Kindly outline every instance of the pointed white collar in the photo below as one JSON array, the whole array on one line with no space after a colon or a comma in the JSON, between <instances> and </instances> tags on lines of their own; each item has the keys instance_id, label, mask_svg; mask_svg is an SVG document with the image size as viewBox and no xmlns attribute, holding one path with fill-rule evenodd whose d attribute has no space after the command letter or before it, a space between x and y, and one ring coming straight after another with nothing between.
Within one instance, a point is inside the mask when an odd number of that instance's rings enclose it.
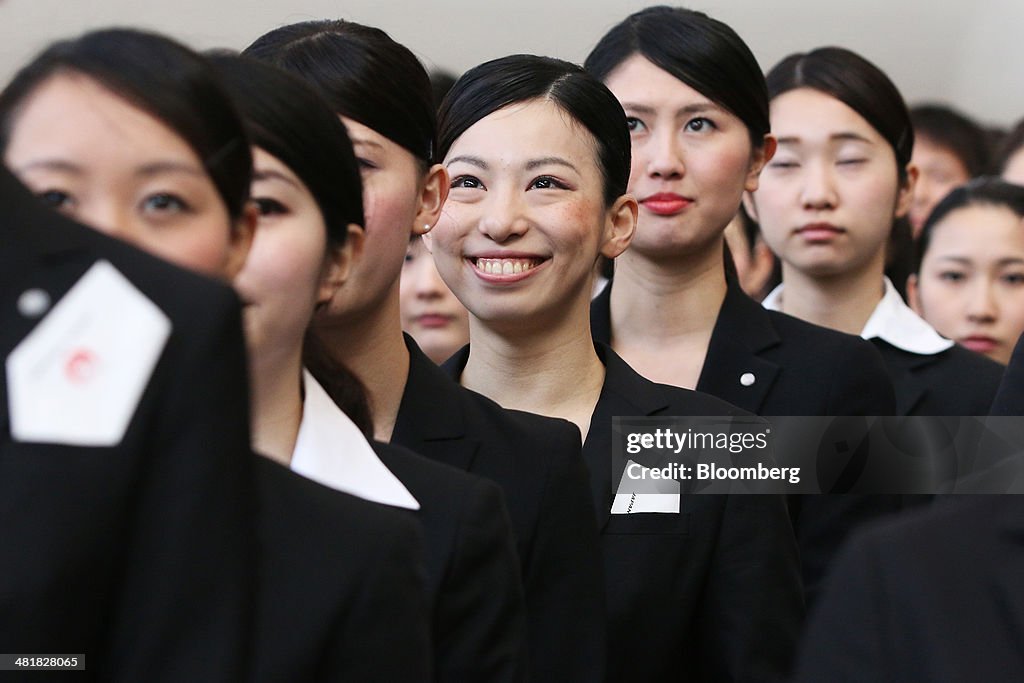
<instances>
[{"instance_id":1,"label":"pointed white collar","mask_svg":"<svg viewBox=\"0 0 1024 683\"><path fill-rule=\"evenodd\" d=\"M860 335L863 339L879 338L900 349L922 355L932 355L953 347L953 342L943 337L904 302L887 276L884 280L884 293L865 325ZM767 295L761 304L769 310L780 310L784 285L780 284Z\"/></svg>"},{"instance_id":2,"label":"pointed white collar","mask_svg":"<svg viewBox=\"0 0 1024 683\"><path fill-rule=\"evenodd\" d=\"M356 426L333 401L308 371L303 370L305 397L299 431L290 466L291 470L328 487L371 501L411 509L419 509L420 505L404 485L380 460L365 437Z\"/></svg>"}]
</instances>

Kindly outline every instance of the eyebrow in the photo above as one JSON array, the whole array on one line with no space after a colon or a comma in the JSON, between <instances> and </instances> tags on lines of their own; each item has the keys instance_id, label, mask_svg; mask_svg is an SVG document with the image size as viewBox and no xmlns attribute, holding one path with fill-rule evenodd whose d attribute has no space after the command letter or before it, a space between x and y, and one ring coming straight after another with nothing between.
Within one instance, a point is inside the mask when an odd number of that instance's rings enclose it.
<instances>
[{"instance_id":1,"label":"eyebrow","mask_svg":"<svg viewBox=\"0 0 1024 683\"><path fill-rule=\"evenodd\" d=\"M292 178L285 174L275 170L266 170L260 171L254 171L253 180L256 181L270 181L275 180L286 183L297 188L299 187L298 183Z\"/></svg>"},{"instance_id":2,"label":"eyebrow","mask_svg":"<svg viewBox=\"0 0 1024 683\"><path fill-rule=\"evenodd\" d=\"M189 163L173 161L159 161L145 164L136 170L135 175L145 177L150 177L170 173L178 173L201 177L206 177L206 171L202 168Z\"/></svg>"},{"instance_id":3,"label":"eyebrow","mask_svg":"<svg viewBox=\"0 0 1024 683\"><path fill-rule=\"evenodd\" d=\"M350 137L353 146L369 146L377 148L383 149L383 145L376 141L364 138L358 137Z\"/></svg>"},{"instance_id":4,"label":"eyebrow","mask_svg":"<svg viewBox=\"0 0 1024 683\"><path fill-rule=\"evenodd\" d=\"M996 261L996 265L1000 266L1024 264L1024 258L1018 257L1005 257ZM948 261L970 266L971 262L970 258L956 256L942 256L937 259L940 261Z\"/></svg>"},{"instance_id":5,"label":"eyebrow","mask_svg":"<svg viewBox=\"0 0 1024 683\"><path fill-rule=\"evenodd\" d=\"M569 161L560 157L551 156L529 160L525 165L525 170L534 170L540 167L548 165L557 165L567 167L576 172L579 173L578 169Z\"/></svg>"},{"instance_id":6,"label":"eyebrow","mask_svg":"<svg viewBox=\"0 0 1024 683\"><path fill-rule=\"evenodd\" d=\"M725 110L720 106L712 102L699 102L684 106L676 110L676 116L715 111L721 112ZM652 106L643 104L627 102L621 102L622 109L648 115L656 114L656 108Z\"/></svg>"},{"instance_id":7,"label":"eyebrow","mask_svg":"<svg viewBox=\"0 0 1024 683\"><path fill-rule=\"evenodd\" d=\"M450 166L458 162L468 163L469 164L477 167L483 170L487 170L489 167L487 163L483 160L481 158L469 155L462 155L451 158L445 165Z\"/></svg>"},{"instance_id":8,"label":"eyebrow","mask_svg":"<svg viewBox=\"0 0 1024 683\"><path fill-rule=\"evenodd\" d=\"M829 135L829 141L851 141L869 144L874 144L872 141L860 134L852 131L844 131ZM795 135L791 136L781 136L777 138L778 145L789 144L799 144L801 140L800 136Z\"/></svg>"},{"instance_id":9,"label":"eyebrow","mask_svg":"<svg viewBox=\"0 0 1024 683\"><path fill-rule=\"evenodd\" d=\"M15 169L18 173L37 169L41 169L64 172L74 174L82 174L84 170L80 166L69 161L60 159L42 159L29 162Z\"/></svg>"}]
</instances>

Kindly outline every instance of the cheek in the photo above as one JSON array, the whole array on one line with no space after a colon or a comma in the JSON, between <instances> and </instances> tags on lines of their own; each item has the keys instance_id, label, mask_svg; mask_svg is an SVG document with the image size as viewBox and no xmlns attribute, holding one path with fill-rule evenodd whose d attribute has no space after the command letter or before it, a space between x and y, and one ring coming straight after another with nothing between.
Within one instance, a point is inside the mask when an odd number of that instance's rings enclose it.
<instances>
[{"instance_id":1,"label":"cheek","mask_svg":"<svg viewBox=\"0 0 1024 683\"><path fill-rule=\"evenodd\" d=\"M144 248L176 264L217 279L225 279L229 275L226 271L227 261L230 245L230 228L222 224L210 224L196 225L187 230L154 231L146 233L140 240Z\"/></svg>"}]
</instances>

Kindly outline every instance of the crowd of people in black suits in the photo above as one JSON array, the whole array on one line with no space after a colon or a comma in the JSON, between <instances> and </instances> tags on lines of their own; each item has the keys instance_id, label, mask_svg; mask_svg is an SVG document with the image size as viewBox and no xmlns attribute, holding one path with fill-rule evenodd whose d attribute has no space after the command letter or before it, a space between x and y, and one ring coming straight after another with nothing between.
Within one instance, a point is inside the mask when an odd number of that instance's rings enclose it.
<instances>
[{"instance_id":1,"label":"crowd of people in black suits","mask_svg":"<svg viewBox=\"0 0 1024 683\"><path fill-rule=\"evenodd\" d=\"M1024 124L1000 140L947 107L909 107L885 72L850 49L822 47L788 56L765 73L734 29L700 11L657 5L629 15L598 40L583 65L534 55L510 55L471 68L438 96L416 56L380 29L340 19L307 21L270 30L241 51L196 52L167 37L133 29L103 29L49 45L0 91L0 273L5 363L0 460L0 651L30 662L0 673L0 681L73 675L26 669L73 652L96 681L801 681L1012 681L1024 676L1023 506L1012 496L677 494L667 507L622 504L612 452L616 417L947 416L1016 415L1024 387L1024 247ZM745 277L765 256L775 264L775 279Z\"/></svg>"}]
</instances>

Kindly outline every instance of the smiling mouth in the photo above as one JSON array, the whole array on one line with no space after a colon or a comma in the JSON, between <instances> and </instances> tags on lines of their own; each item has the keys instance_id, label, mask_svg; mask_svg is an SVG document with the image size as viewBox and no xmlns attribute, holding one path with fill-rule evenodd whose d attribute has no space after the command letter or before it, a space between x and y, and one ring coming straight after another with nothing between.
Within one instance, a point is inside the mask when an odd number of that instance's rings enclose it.
<instances>
[{"instance_id":1,"label":"smiling mouth","mask_svg":"<svg viewBox=\"0 0 1024 683\"><path fill-rule=\"evenodd\" d=\"M477 270L488 275L518 275L532 270L542 263L544 259L534 258L471 258L469 259Z\"/></svg>"}]
</instances>

